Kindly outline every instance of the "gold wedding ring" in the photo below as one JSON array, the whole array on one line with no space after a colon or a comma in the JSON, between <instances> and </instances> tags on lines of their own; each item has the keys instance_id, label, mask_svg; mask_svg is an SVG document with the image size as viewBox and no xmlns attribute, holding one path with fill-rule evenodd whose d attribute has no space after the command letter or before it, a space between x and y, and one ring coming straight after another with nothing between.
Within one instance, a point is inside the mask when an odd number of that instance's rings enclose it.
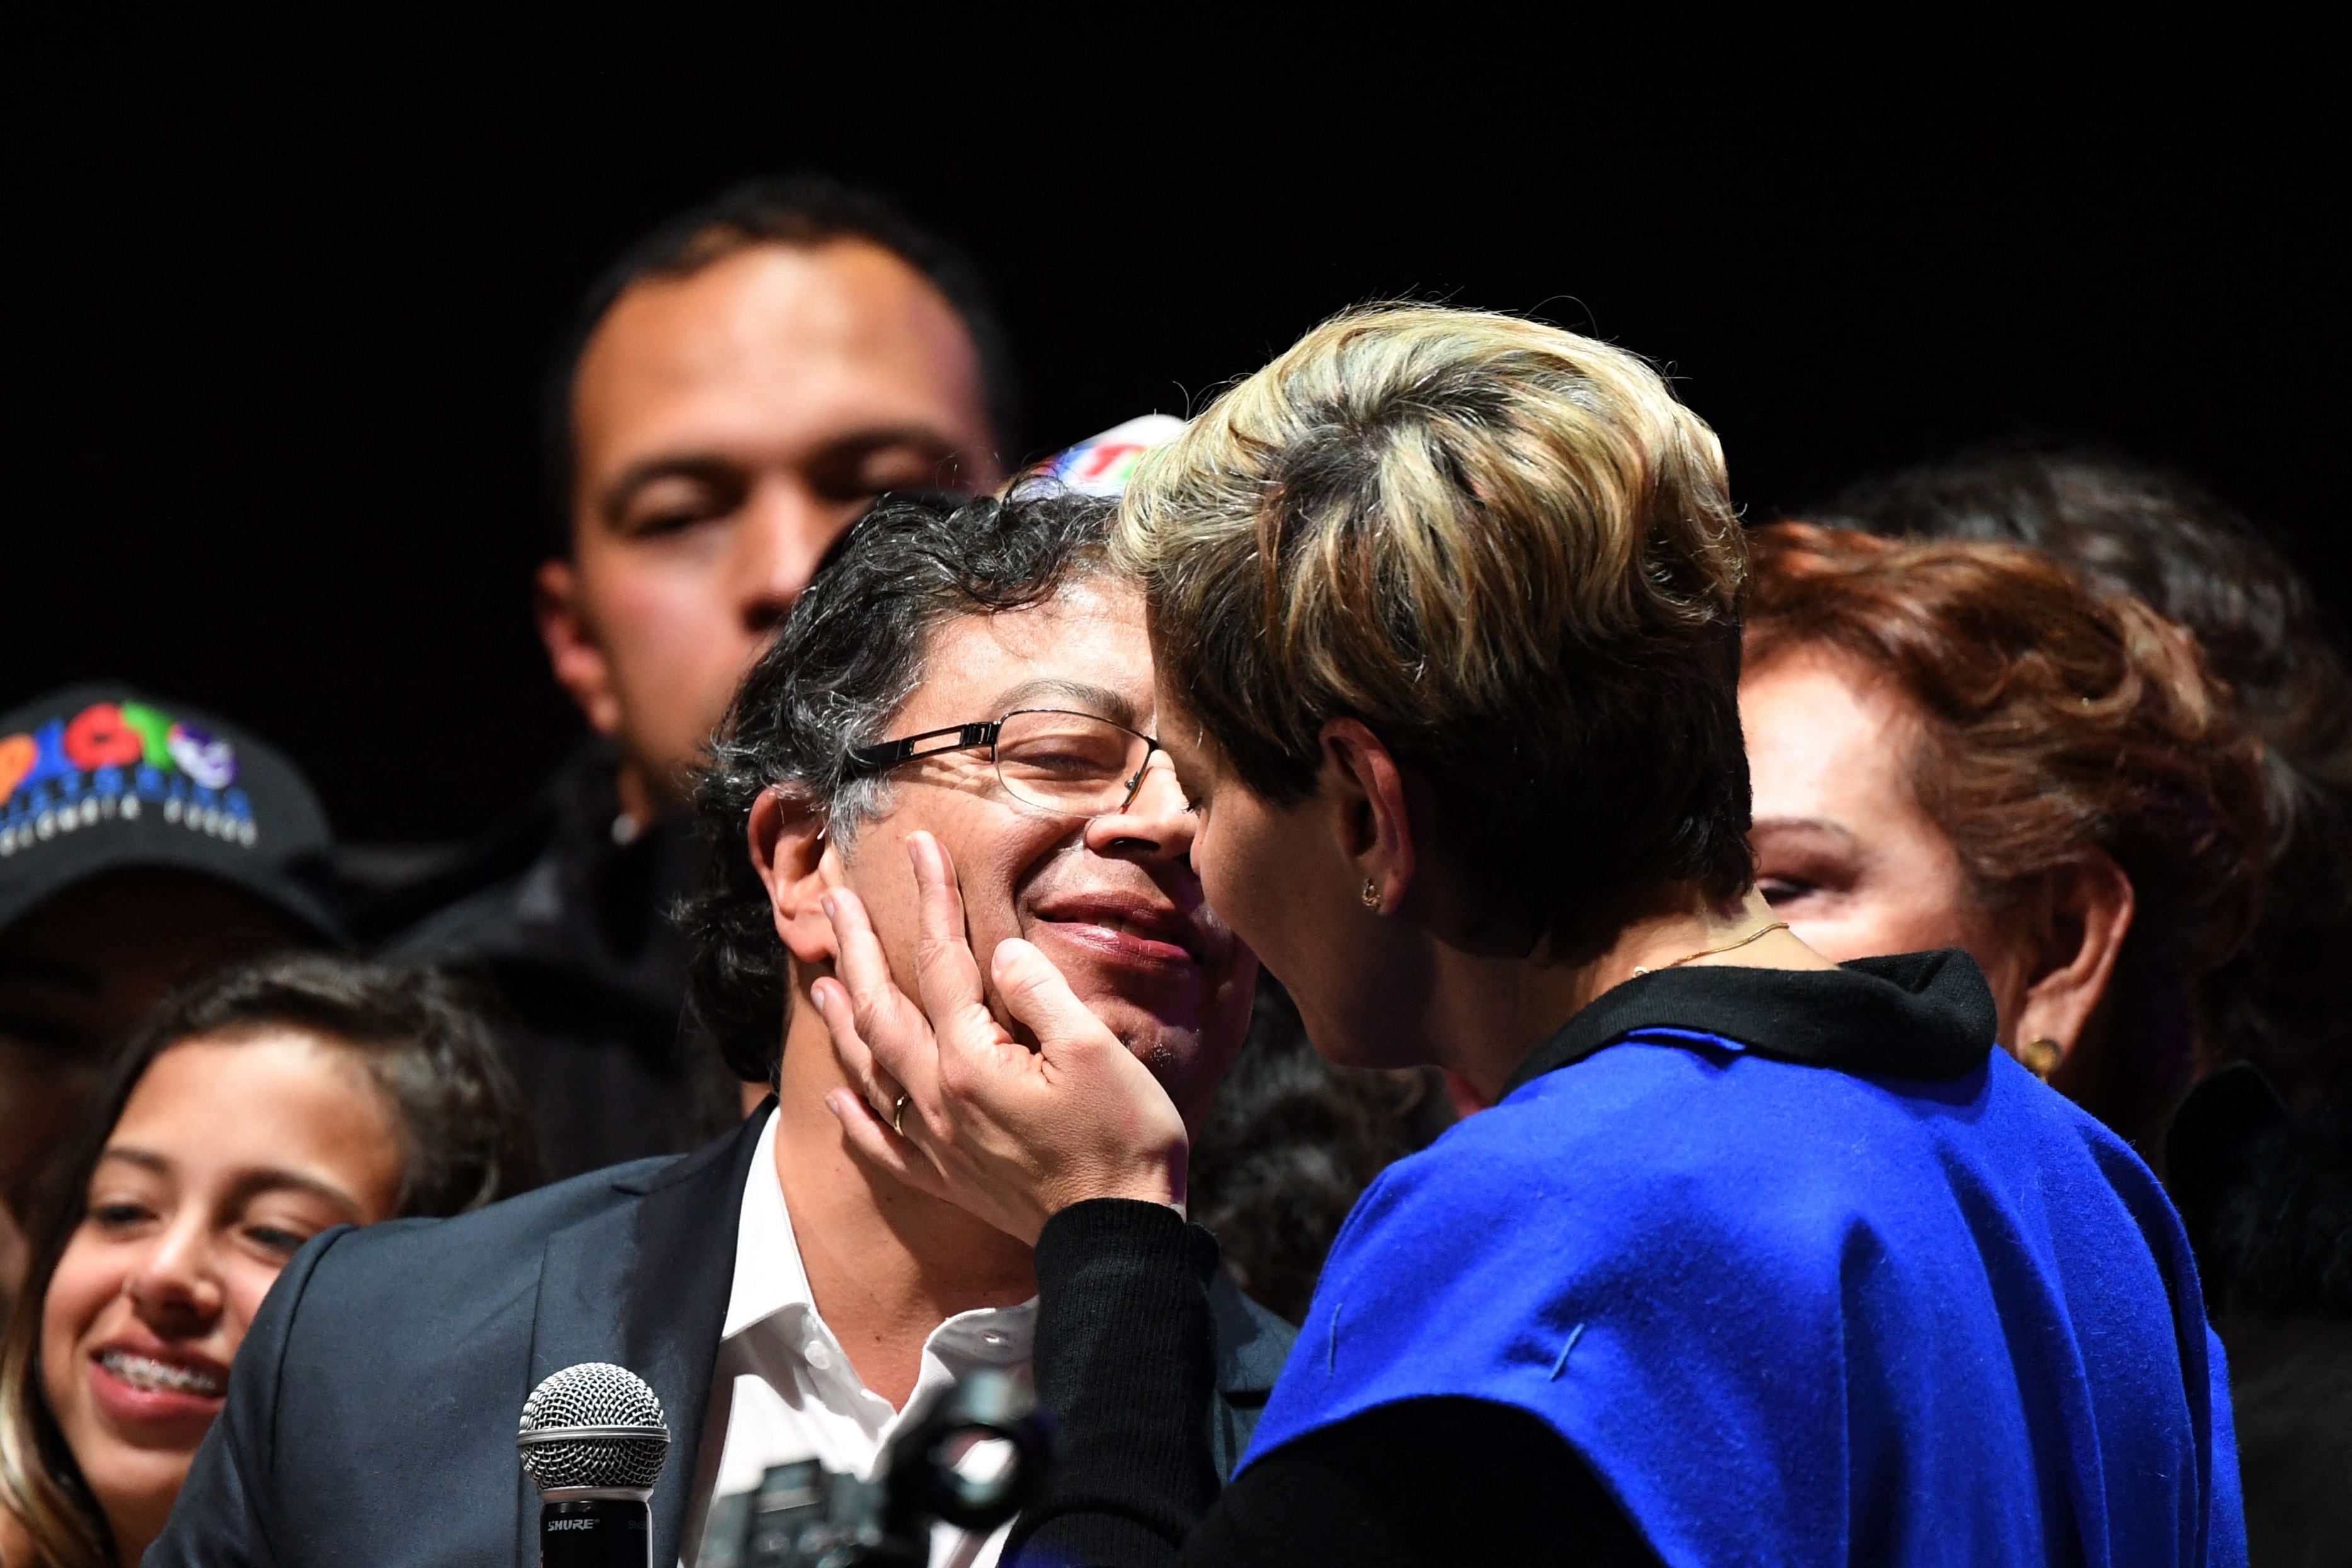
<instances>
[{"instance_id":1,"label":"gold wedding ring","mask_svg":"<svg viewBox=\"0 0 2352 1568\"><path fill-rule=\"evenodd\" d=\"M909 1103L909 1096L902 1091L896 1100L891 1124L894 1133L903 1137L903 1120L905 1112Z\"/></svg>"}]
</instances>

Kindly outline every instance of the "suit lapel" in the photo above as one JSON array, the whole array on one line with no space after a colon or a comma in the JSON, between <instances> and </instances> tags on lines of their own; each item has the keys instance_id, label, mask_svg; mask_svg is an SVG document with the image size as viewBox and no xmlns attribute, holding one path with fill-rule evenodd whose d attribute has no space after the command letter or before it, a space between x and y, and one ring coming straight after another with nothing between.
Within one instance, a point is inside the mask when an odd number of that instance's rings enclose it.
<instances>
[{"instance_id":1,"label":"suit lapel","mask_svg":"<svg viewBox=\"0 0 2352 1568\"><path fill-rule=\"evenodd\" d=\"M532 1338L530 1386L570 1365L587 1361L615 1362L645 1378L661 1402L671 1436L669 1457L650 1503L654 1564L674 1563L682 1538L720 1333L731 1287L740 1212L749 1166L772 1102L727 1137L646 1176L623 1177L614 1186L630 1199L551 1236L543 1255ZM518 1469L517 1564L538 1568L538 1495Z\"/></svg>"}]
</instances>

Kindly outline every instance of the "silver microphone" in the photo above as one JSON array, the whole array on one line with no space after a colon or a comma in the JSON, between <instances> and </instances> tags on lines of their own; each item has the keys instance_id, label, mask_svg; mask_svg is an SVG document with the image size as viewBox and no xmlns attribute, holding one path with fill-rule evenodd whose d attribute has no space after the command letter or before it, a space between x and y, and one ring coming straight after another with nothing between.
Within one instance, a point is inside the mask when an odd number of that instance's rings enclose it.
<instances>
[{"instance_id":1,"label":"silver microphone","mask_svg":"<svg viewBox=\"0 0 2352 1568\"><path fill-rule=\"evenodd\" d=\"M669 1435L658 1398L643 1380L625 1367L604 1363L583 1363L551 1375L532 1392L521 1411L517 1441L521 1465L541 1495L541 1560L545 1568L649 1568L651 1546L648 1500L666 1464Z\"/></svg>"}]
</instances>

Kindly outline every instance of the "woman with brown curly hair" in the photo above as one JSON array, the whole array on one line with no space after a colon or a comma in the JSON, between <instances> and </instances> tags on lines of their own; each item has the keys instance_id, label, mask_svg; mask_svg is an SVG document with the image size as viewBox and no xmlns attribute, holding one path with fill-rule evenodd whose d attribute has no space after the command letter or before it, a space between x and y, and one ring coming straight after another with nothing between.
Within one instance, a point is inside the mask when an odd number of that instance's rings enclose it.
<instances>
[{"instance_id":1,"label":"woman with brown curly hair","mask_svg":"<svg viewBox=\"0 0 2352 1568\"><path fill-rule=\"evenodd\" d=\"M2162 1120L2189 1079L2199 1031L2191 986L2235 951L2255 917L2264 834L2260 754L2185 632L2131 598L2095 595L2060 562L2024 548L1986 542L1897 540L1802 524L1777 524L1754 535L1740 699L1753 779L1759 883L1773 910L1814 948L1838 959L1947 946L1965 947L1992 982L2001 1045L2154 1159Z\"/></svg>"}]
</instances>

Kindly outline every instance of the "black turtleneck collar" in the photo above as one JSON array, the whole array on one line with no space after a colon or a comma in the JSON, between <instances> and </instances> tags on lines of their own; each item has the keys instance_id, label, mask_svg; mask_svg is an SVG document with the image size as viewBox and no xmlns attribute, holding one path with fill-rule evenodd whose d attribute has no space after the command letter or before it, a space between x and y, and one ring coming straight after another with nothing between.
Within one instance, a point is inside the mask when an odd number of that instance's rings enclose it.
<instances>
[{"instance_id":1,"label":"black turtleneck collar","mask_svg":"<svg viewBox=\"0 0 2352 1568\"><path fill-rule=\"evenodd\" d=\"M1987 1060L1997 1028L1994 1002L1982 972L1964 951L1948 949L1853 961L1832 970L1794 970L1738 967L1665 968L1626 981L1596 998L1529 1056L1504 1089L1505 1097L1539 1075L1581 1060L1629 1035L1644 1030L1680 1030L1733 1040L1757 1055L1856 1073L1914 1079L1949 1079L1975 1071Z\"/></svg>"}]
</instances>

